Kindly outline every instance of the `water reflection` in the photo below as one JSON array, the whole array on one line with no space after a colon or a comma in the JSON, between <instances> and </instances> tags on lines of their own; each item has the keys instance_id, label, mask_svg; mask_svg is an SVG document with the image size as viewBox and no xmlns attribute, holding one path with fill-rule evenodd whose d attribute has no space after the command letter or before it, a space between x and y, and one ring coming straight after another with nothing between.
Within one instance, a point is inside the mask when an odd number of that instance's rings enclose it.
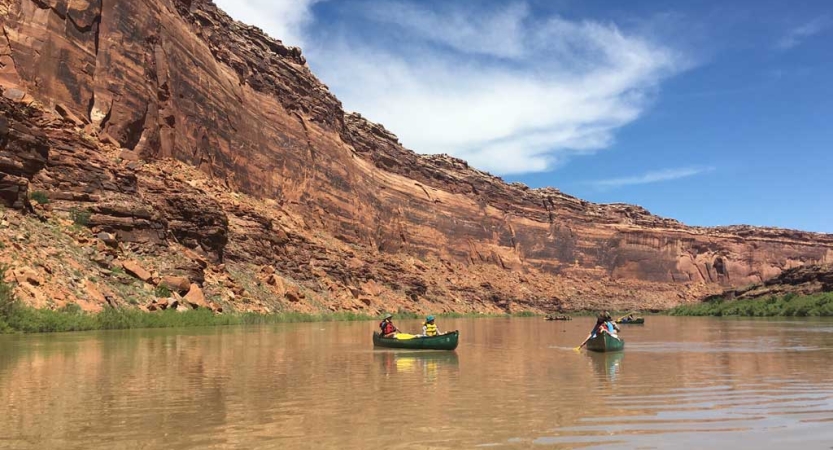
<instances>
[{"instance_id":1,"label":"water reflection","mask_svg":"<svg viewBox=\"0 0 833 450\"><path fill-rule=\"evenodd\" d=\"M615 382L621 370L621 363L625 355L625 351L621 351L617 352L607 352L603 353L587 352L587 356L591 361L595 375L599 379L605 379L612 382Z\"/></svg>"},{"instance_id":2,"label":"water reflection","mask_svg":"<svg viewBox=\"0 0 833 450\"><path fill-rule=\"evenodd\" d=\"M265 327L8 337L0 337L0 449L82 448L87 449L135 448L206 449L259 448L324 448L361 449L391 445L391 430L395 430L395 448L455 449L494 445L503 448L530 448L536 443L569 448L590 445L630 448L725 448L727 442L741 441L754 448L826 448L818 444L833 442L833 382L829 372L833 344L832 321L731 321L653 317L648 326L622 330L629 344L623 353L577 353L572 350L586 335L591 317L555 324L537 319L448 319L443 326L460 329L465 339L456 351L373 350L366 323L300 324Z\"/></svg>"},{"instance_id":3,"label":"water reflection","mask_svg":"<svg viewBox=\"0 0 833 450\"><path fill-rule=\"evenodd\" d=\"M442 351L402 351L378 350L374 352L374 357L383 369L385 374L389 375L399 373L423 373L426 381L434 381L441 372L455 370L459 367L459 360L456 352Z\"/></svg>"}]
</instances>

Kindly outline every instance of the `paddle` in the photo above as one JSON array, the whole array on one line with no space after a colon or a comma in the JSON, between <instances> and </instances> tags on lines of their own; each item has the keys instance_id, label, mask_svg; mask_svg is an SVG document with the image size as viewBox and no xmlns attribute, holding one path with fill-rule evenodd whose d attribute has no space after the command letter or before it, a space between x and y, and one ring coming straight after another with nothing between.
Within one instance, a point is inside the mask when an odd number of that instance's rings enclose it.
<instances>
[{"instance_id":1,"label":"paddle","mask_svg":"<svg viewBox=\"0 0 833 450\"><path fill-rule=\"evenodd\" d=\"M593 334L594 333L590 333L586 339L577 347L574 348L575 351L580 351L583 346L590 340Z\"/></svg>"},{"instance_id":2,"label":"paddle","mask_svg":"<svg viewBox=\"0 0 833 450\"><path fill-rule=\"evenodd\" d=\"M634 314L636 313L632 311L621 317L615 320L614 322L618 322L627 317L630 315Z\"/></svg>"}]
</instances>

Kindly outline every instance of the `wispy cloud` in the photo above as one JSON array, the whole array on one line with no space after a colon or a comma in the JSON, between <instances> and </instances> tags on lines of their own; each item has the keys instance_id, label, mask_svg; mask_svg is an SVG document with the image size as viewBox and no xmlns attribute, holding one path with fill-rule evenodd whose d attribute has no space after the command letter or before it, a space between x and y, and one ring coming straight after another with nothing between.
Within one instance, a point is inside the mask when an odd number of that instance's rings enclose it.
<instances>
[{"instance_id":1,"label":"wispy cloud","mask_svg":"<svg viewBox=\"0 0 833 450\"><path fill-rule=\"evenodd\" d=\"M397 0L388 2L355 1L341 8L346 16L322 30L297 25L312 22L295 19L289 27L307 31L300 36L311 66L350 110L358 111L396 133L407 147L422 153L448 153L468 160L473 166L499 174L516 174L550 170L575 155L592 153L613 144L617 130L639 118L657 95L661 81L690 67L682 55L650 36L627 33L612 23L568 20L558 16L534 17L527 2L497 2L490 8L450 2L431 10L422 2ZM218 0L218 4L249 5L267 0ZM304 1L308 12L300 17L308 17L311 0ZM261 25L271 33L277 33L261 21ZM270 20L281 21L282 17L274 14Z\"/></svg>"},{"instance_id":2,"label":"wispy cloud","mask_svg":"<svg viewBox=\"0 0 833 450\"><path fill-rule=\"evenodd\" d=\"M310 7L321 0L214 0L215 4L235 19L244 23L257 26L265 31L274 38L282 40L286 45L299 46L305 46L305 27L314 19Z\"/></svg>"},{"instance_id":3,"label":"wispy cloud","mask_svg":"<svg viewBox=\"0 0 833 450\"><path fill-rule=\"evenodd\" d=\"M829 16L822 16L791 30L776 43L776 48L780 50L789 50L799 45L805 40L826 30L833 23Z\"/></svg>"},{"instance_id":4,"label":"wispy cloud","mask_svg":"<svg viewBox=\"0 0 833 450\"><path fill-rule=\"evenodd\" d=\"M388 1L371 4L365 3L365 11L367 16L380 23L392 24L410 33L418 40L425 40L440 44L465 53L488 55L509 58L518 58L525 52L523 22L529 17L529 7L524 3L510 3L495 10L485 10L477 12L470 8L483 8L473 5L455 5L451 3L435 5L435 9L430 9L424 4L401 1Z\"/></svg>"},{"instance_id":5,"label":"wispy cloud","mask_svg":"<svg viewBox=\"0 0 833 450\"><path fill-rule=\"evenodd\" d=\"M609 189L635 185L642 185L675 180L694 176L710 172L716 170L712 167L691 167L687 168L674 168L648 172L644 174L635 176L592 181L589 184L599 189Z\"/></svg>"}]
</instances>

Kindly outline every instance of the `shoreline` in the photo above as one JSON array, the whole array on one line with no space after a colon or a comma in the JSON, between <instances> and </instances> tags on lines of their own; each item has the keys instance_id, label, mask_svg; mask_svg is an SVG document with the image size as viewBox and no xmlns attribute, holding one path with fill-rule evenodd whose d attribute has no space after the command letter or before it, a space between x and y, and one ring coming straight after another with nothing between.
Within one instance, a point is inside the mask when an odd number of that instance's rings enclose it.
<instances>
[{"instance_id":1,"label":"shoreline","mask_svg":"<svg viewBox=\"0 0 833 450\"><path fill-rule=\"evenodd\" d=\"M701 317L705 316L720 317L781 317L785 318L816 317L833 317L833 291L807 295L787 294L783 296L776 296L754 299L739 299L739 300L720 298L693 305L685 305L666 311L669 316L680 316Z\"/></svg>"},{"instance_id":2,"label":"shoreline","mask_svg":"<svg viewBox=\"0 0 833 450\"><path fill-rule=\"evenodd\" d=\"M60 310L37 309L12 302L3 304L0 300L0 335L9 334L39 334L115 330L181 328L258 325L285 324L283 323L369 322L380 321L381 317L361 313L345 312L302 313L290 312L264 314L256 313L241 313L233 312L217 314L207 309L199 309L182 312L171 310L151 312L123 309L107 309L99 313L86 313L77 308L64 308ZM433 315L439 318L490 318L513 317L537 317L541 315L531 312L522 312L511 314L492 314L476 313L438 313ZM393 313L395 320L415 320L423 318L423 315L407 312Z\"/></svg>"}]
</instances>

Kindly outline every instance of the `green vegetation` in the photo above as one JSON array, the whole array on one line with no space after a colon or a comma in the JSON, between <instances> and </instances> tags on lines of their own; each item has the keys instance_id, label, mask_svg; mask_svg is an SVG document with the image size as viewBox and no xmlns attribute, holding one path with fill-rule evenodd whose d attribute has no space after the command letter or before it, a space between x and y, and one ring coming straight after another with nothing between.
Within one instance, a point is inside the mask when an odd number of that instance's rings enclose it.
<instances>
[{"instance_id":1,"label":"green vegetation","mask_svg":"<svg viewBox=\"0 0 833 450\"><path fill-rule=\"evenodd\" d=\"M166 286L158 285L155 290L155 294L157 298L166 298L170 297L172 293L170 289Z\"/></svg>"},{"instance_id":2,"label":"green vegetation","mask_svg":"<svg viewBox=\"0 0 833 450\"><path fill-rule=\"evenodd\" d=\"M350 321L378 321L380 316L349 312L322 313L314 314L290 312L267 314L245 313L233 313L217 314L205 309L180 312L169 310L149 313L136 309L121 309L107 308L103 312L95 314L85 312L76 304L69 304L59 310L37 309L26 306L14 298L12 286L2 281L6 268L0 266L0 333L37 333L151 328L171 328L239 325L264 325L286 323ZM507 317L510 315L494 315L474 313L442 313L435 315L440 318L495 317ZM422 319L423 315L405 311L401 311L394 316L396 320L413 319ZM534 316L532 312L523 312L513 315L525 317Z\"/></svg>"},{"instance_id":3,"label":"green vegetation","mask_svg":"<svg viewBox=\"0 0 833 450\"><path fill-rule=\"evenodd\" d=\"M6 323L5 319L13 313L17 306L16 300L13 295L12 288L9 284L4 281L5 273L7 269L5 266L0 266L0 333L5 333L11 331L10 326Z\"/></svg>"},{"instance_id":4,"label":"green vegetation","mask_svg":"<svg viewBox=\"0 0 833 450\"><path fill-rule=\"evenodd\" d=\"M288 313L276 314L234 313L217 315L207 309L195 310L180 313L172 310L149 313L134 309L117 309L109 308L100 313L95 314L85 313L76 305L72 304L59 310L36 309L20 305L12 300L12 305L0 312L0 333L40 333L103 330L198 327L236 325L263 325L285 323L370 320L368 316L349 313L315 314Z\"/></svg>"},{"instance_id":5,"label":"green vegetation","mask_svg":"<svg viewBox=\"0 0 833 450\"><path fill-rule=\"evenodd\" d=\"M70 217L75 225L84 227L89 225L90 220L92 213L88 210L76 208L72 208L69 212L70 212Z\"/></svg>"},{"instance_id":6,"label":"green vegetation","mask_svg":"<svg viewBox=\"0 0 833 450\"><path fill-rule=\"evenodd\" d=\"M829 292L805 296L791 294L781 297L771 297L763 299L745 300L730 300L718 299L694 305L681 306L670 311L669 314L677 316L731 316L774 317L778 316L789 317L810 317L833 316L833 293Z\"/></svg>"},{"instance_id":7,"label":"green vegetation","mask_svg":"<svg viewBox=\"0 0 833 450\"><path fill-rule=\"evenodd\" d=\"M50 201L48 196L45 192L41 191L32 191L29 198L39 204L46 204L50 203Z\"/></svg>"},{"instance_id":8,"label":"green vegetation","mask_svg":"<svg viewBox=\"0 0 833 450\"><path fill-rule=\"evenodd\" d=\"M0 303L0 309L3 305L12 306L0 310L0 333L40 333L101 330L200 327L238 325L265 325L287 323L351 321L376 321L380 317L348 312L314 314L300 313L279 313L271 314L239 313L215 314L206 309L196 310L181 313L171 310L149 313L138 310L107 309L99 314L84 313L76 304L71 304L59 310L40 310L24 306L13 301L9 303ZM467 314L445 314L437 317L488 317L484 314L473 315ZM397 319L418 318L423 317L409 314L407 318L397 315Z\"/></svg>"}]
</instances>

